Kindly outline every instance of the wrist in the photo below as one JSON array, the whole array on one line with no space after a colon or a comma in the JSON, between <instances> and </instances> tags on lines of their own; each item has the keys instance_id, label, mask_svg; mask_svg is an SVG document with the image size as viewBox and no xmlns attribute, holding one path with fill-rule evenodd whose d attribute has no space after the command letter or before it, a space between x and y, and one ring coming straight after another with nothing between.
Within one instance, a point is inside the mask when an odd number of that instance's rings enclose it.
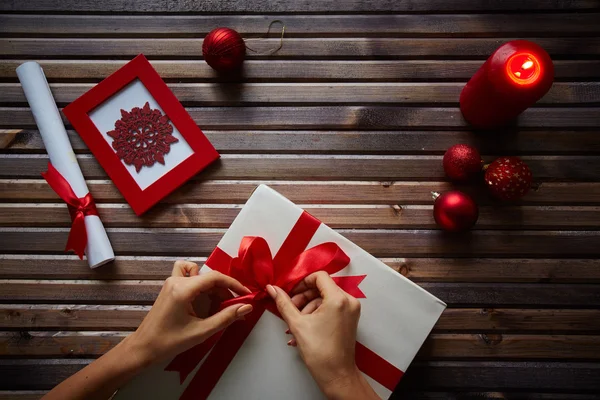
<instances>
[{"instance_id":1,"label":"wrist","mask_svg":"<svg viewBox=\"0 0 600 400\"><path fill-rule=\"evenodd\" d=\"M377 397L373 397L374 393L368 382L364 378L359 369L355 366L353 369L346 373L342 374L335 379L323 385L322 388L324 395L330 400L369 399L379 398Z\"/></svg>"},{"instance_id":2,"label":"wrist","mask_svg":"<svg viewBox=\"0 0 600 400\"><path fill-rule=\"evenodd\" d=\"M138 336L137 332L134 332L119 343L120 349L120 353L132 363L131 367L140 370L150 366L156 361L152 352L148 345Z\"/></svg>"}]
</instances>

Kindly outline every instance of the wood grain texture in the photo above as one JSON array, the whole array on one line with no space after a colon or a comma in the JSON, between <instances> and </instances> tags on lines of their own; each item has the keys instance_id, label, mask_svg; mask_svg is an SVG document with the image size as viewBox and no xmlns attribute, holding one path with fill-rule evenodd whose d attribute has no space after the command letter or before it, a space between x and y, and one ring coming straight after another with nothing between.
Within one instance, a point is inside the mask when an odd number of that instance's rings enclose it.
<instances>
[{"instance_id":1,"label":"wood grain texture","mask_svg":"<svg viewBox=\"0 0 600 400\"><path fill-rule=\"evenodd\" d=\"M428 362L415 362L404 377L397 389L398 395L403 395L405 391L421 390L436 391L451 390L487 390L484 388L493 388L497 391L508 390L514 391L543 389L547 392L558 391L591 393L600 390L599 368L596 363L568 362L563 363L553 362L516 362L512 361L496 362L474 361L432 361ZM0 360L0 389L5 390L45 390L49 389L90 363L93 359L36 359L8 360ZM33 375L37 377L33 383L29 377Z\"/></svg>"},{"instance_id":2,"label":"wood grain texture","mask_svg":"<svg viewBox=\"0 0 600 400\"><path fill-rule=\"evenodd\" d=\"M524 283L529 282L552 283L600 283L600 261L595 259L511 259L477 258L382 258L381 261L415 282L507 282ZM179 257L118 256L115 261L100 269L90 270L85 261L81 261L75 255L40 255L30 254L18 255L0 255L0 279L64 279L113 280L130 279L163 280L170 275L173 264ZM207 258L191 256L185 258L202 266Z\"/></svg>"},{"instance_id":3,"label":"wood grain texture","mask_svg":"<svg viewBox=\"0 0 600 400\"><path fill-rule=\"evenodd\" d=\"M427 340L416 357L416 360L457 359L505 359L524 360L565 359L597 360L600 356L600 336L568 335L508 335L496 334L492 335L452 334L432 334ZM128 332L29 332L25 336L17 332L0 332L0 346L3 350L3 357L43 358L80 357L88 358L100 356L115 346L131 333Z\"/></svg>"},{"instance_id":4,"label":"wood grain texture","mask_svg":"<svg viewBox=\"0 0 600 400\"><path fill-rule=\"evenodd\" d=\"M223 179L286 180L308 179L319 180L421 180L446 180L442 164L442 156L390 156L322 155L235 155L231 154L223 156L191 180ZM522 158L530 168L537 182L552 180L600 181L600 158L593 156L530 156ZM47 155L20 155L0 154L0 179L21 178L38 178L40 173L47 169L48 159ZM77 160L86 179L106 179L107 175L93 155L78 155ZM493 158L485 156L486 162L491 162Z\"/></svg>"},{"instance_id":5,"label":"wood grain texture","mask_svg":"<svg viewBox=\"0 0 600 400\"><path fill-rule=\"evenodd\" d=\"M47 37L56 35L78 37L93 35L126 37L131 35L180 37L202 37L216 27L227 26L237 31L245 37L263 35L272 19L285 21L285 37L312 36L320 37L335 36L433 36L466 37L522 36L574 36L583 35L600 36L600 27L597 23L600 13L562 14L480 14L458 15L454 14L434 15L276 15L218 15L214 16L188 15L167 16L163 15L144 16L90 15L0 15L0 34L35 36Z\"/></svg>"},{"instance_id":6,"label":"wood grain texture","mask_svg":"<svg viewBox=\"0 0 600 400\"><path fill-rule=\"evenodd\" d=\"M99 204L98 209L105 227L207 228L228 228L240 211L242 205L163 205L155 206L141 217L136 216L127 204ZM395 229L439 229L433 218L433 206L403 206L395 204L377 206L327 205L317 206L307 205L302 208L332 228ZM535 207L522 206L518 207L483 207L479 209L479 217L476 229L539 229L592 230L600 229L600 207L565 207ZM11 227L70 227L72 223L66 204L0 204L0 226Z\"/></svg>"},{"instance_id":7,"label":"wood grain texture","mask_svg":"<svg viewBox=\"0 0 600 400\"><path fill-rule=\"evenodd\" d=\"M203 130L203 132L220 153L269 154L390 154L443 155L448 148L457 143L469 144L477 147L481 153L486 155L505 154L550 154L554 155L567 154L595 154L600 151L600 143L597 139L597 129L575 131L549 130L515 130L494 132L486 135L471 131L323 131L319 130L307 131L273 130ZM47 153L38 130L32 129L22 130L0 130L0 149L13 153ZM76 153L89 153L87 147L76 131L68 130L69 139Z\"/></svg>"},{"instance_id":8,"label":"wood grain texture","mask_svg":"<svg viewBox=\"0 0 600 400\"><path fill-rule=\"evenodd\" d=\"M600 310L541 309L485 308L449 308L443 314L433 329L433 333L465 333L484 334L513 333L594 334L600 333ZM150 306L86 305L77 305L73 304L55 305L46 304L38 305L0 304L0 330L39 331L57 330L62 331L131 331L137 328L149 310Z\"/></svg>"},{"instance_id":9,"label":"wood grain texture","mask_svg":"<svg viewBox=\"0 0 600 400\"><path fill-rule=\"evenodd\" d=\"M352 82L368 81L379 82L412 81L448 81L455 80L466 82L482 65L483 61L454 60L345 61L327 60L321 61L299 60L245 60L243 70L243 82L262 81L274 82L287 81L329 81ZM80 81L100 81L124 65L128 61L108 60L38 60L49 82ZM231 81L240 81L240 77L219 75L202 60L151 60L152 65L164 80L169 82L191 81L195 82L210 81L226 82ZM600 78L600 60L553 60L556 80L587 80ZM15 70L19 65L27 60L0 60L0 79L18 82Z\"/></svg>"},{"instance_id":10,"label":"wood grain texture","mask_svg":"<svg viewBox=\"0 0 600 400\"><path fill-rule=\"evenodd\" d=\"M600 308L600 284L516 284L502 283L420 283L420 286L452 307L493 307L578 308ZM48 280L31 281L27 280L1 280L3 289L0 295L0 303L53 303L147 305L152 305L163 284L163 280L157 281L86 281Z\"/></svg>"},{"instance_id":11,"label":"wood grain texture","mask_svg":"<svg viewBox=\"0 0 600 400\"><path fill-rule=\"evenodd\" d=\"M431 129L447 129L451 130L468 128L458 108L448 107L402 107L380 106L326 106L316 107L306 106L300 107L193 107L186 108L192 118L205 129L363 129L392 130L404 128ZM577 108L540 108L529 108L517 118L515 127L526 128L594 128L600 124L600 108L595 107ZM0 107L0 127L15 128L35 127L35 123L30 110L24 107ZM69 126L68 121L64 118L65 123Z\"/></svg>"},{"instance_id":12,"label":"wood grain texture","mask_svg":"<svg viewBox=\"0 0 600 400\"><path fill-rule=\"evenodd\" d=\"M244 203L259 184L266 184L294 202L301 204L369 204L392 205L432 204L431 191L441 192L458 188L468 193L481 205L501 205L494 200L479 186L454 185L446 182L358 181L236 181L207 180L190 182L166 197L162 202L166 204L205 203L219 204ZM538 205L600 205L600 183L588 182L543 182L530 191L525 197L515 204ZM43 179L0 179L0 201L9 202L57 202L59 198ZM111 181L101 180L88 180L88 186L97 202L124 202L123 198Z\"/></svg>"},{"instance_id":13,"label":"wood grain texture","mask_svg":"<svg viewBox=\"0 0 600 400\"><path fill-rule=\"evenodd\" d=\"M478 231L468 232L462 235L450 235L443 231L429 230L337 230L344 236L375 256L384 257L522 257L597 257L600 253L600 232L596 231ZM108 235L116 254L123 255L208 256L223 235L225 229L179 228L107 228ZM58 254L63 253L69 230L68 228L0 228L0 251L4 253L25 254L36 252L48 254Z\"/></svg>"},{"instance_id":14,"label":"wood grain texture","mask_svg":"<svg viewBox=\"0 0 600 400\"><path fill-rule=\"evenodd\" d=\"M486 59L500 44L516 38L511 37L502 39L488 38L338 38L311 39L307 38L290 38L285 40L285 45L269 58L301 58L306 59L323 58L334 59L405 58L448 57L464 59L469 58ZM5 58L26 57L80 58L101 57L130 58L142 53L152 58L163 57L193 59L200 59L203 40L199 38L173 39L158 38L150 39L62 38L43 39L29 38L1 38L0 43L0 52ZM591 37L584 40L577 38L531 38L542 47L553 57L564 58L598 56L600 52L600 37ZM279 39L265 39L254 43L254 47L260 54L279 46ZM248 53L249 59L265 57Z\"/></svg>"},{"instance_id":15,"label":"wood grain texture","mask_svg":"<svg viewBox=\"0 0 600 400\"><path fill-rule=\"evenodd\" d=\"M90 0L67 0L59 3L49 0L31 0L23 2L10 0L1 4L0 11L24 11L115 12L214 12L218 13L229 12L259 13L270 12L330 12L334 11L353 12L405 12L450 11L454 12L477 11L504 11L589 10L595 10L600 8L596 0L577 0L565 2L558 2L550 0L542 0L510 1L494 0L481 4L467 0L455 0L450 3L440 0L395 2L386 0L373 1L368 4L354 0L328 0L316 2L303 2L299 3L292 0L278 0L274 1L254 0L235 0L222 4L218 2L208 1L200 3L188 0L161 0L157 1L149 0L142 0L123 2L116 0L110 0L100 3Z\"/></svg>"},{"instance_id":16,"label":"wood grain texture","mask_svg":"<svg viewBox=\"0 0 600 400\"><path fill-rule=\"evenodd\" d=\"M254 83L232 84L210 83L173 83L168 86L182 104L190 106L196 105L209 106L264 105L276 106L281 104L290 105L339 104L418 104L431 103L435 105L450 105L457 106L459 97L464 85L463 83L345 83ZM555 83L547 95L540 100L539 104L557 104L598 105L600 101L600 83L592 82ZM92 88L93 84L57 84L50 85L55 101L61 106L73 101ZM8 103L16 105L28 105L20 84L14 83L0 84L0 103Z\"/></svg>"}]
</instances>

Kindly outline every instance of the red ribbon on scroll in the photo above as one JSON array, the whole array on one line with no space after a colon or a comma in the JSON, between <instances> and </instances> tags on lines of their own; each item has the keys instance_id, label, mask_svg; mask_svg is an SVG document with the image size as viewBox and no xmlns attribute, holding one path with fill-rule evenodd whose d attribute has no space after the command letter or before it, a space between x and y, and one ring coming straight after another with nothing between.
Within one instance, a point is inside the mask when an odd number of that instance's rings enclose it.
<instances>
[{"instance_id":1,"label":"red ribbon on scroll","mask_svg":"<svg viewBox=\"0 0 600 400\"><path fill-rule=\"evenodd\" d=\"M82 259L87 245L87 234L84 219L87 215L98 215L95 203L90 193L81 198L77 197L72 188L65 178L53 167L51 163L48 163L48 171L41 174L44 178L61 199L67 203L72 222L71 228L66 245L65 251L72 250Z\"/></svg>"},{"instance_id":2,"label":"red ribbon on scroll","mask_svg":"<svg viewBox=\"0 0 600 400\"><path fill-rule=\"evenodd\" d=\"M165 370L179 372L181 384L202 359L206 359L181 396L179 400L203 399L207 398L264 312L268 311L280 317L273 301L265 291L266 284L276 285L288 292L305 277L316 271L325 271L330 274L336 273L348 265L350 258L334 243L330 242L321 244L310 249L305 250L321 222L304 211L275 256L272 257L268 244L262 237L243 237L237 257L233 258L217 247L205 263L211 268L233 277L249 288L254 293L238 297L224 303L223 307L236 303L248 303L253 305L254 310L242 320L237 321L228 328L214 335L206 341L175 357ZM392 392L402 376L403 372L357 341L356 346L356 362L359 369ZM366 275L360 276L342 276L333 278L342 289L357 298L365 298L364 293L357 287Z\"/></svg>"}]
</instances>

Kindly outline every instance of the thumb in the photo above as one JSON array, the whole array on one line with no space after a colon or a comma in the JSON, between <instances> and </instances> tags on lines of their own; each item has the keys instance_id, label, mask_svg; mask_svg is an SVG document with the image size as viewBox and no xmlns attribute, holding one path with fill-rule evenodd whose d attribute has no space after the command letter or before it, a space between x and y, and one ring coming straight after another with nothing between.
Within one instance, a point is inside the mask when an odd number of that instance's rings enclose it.
<instances>
[{"instance_id":1,"label":"thumb","mask_svg":"<svg viewBox=\"0 0 600 400\"><path fill-rule=\"evenodd\" d=\"M277 308L282 317L285 321L290 327L294 320L300 316L300 313L296 306L295 306L286 292L280 288L272 285L267 285L267 291L271 297L275 302Z\"/></svg>"},{"instance_id":2,"label":"thumb","mask_svg":"<svg viewBox=\"0 0 600 400\"><path fill-rule=\"evenodd\" d=\"M236 304L230 306L199 322L202 331L209 336L211 336L221 330L224 329L240 318L252 312L253 308L251 304Z\"/></svg>"}]
</instances>

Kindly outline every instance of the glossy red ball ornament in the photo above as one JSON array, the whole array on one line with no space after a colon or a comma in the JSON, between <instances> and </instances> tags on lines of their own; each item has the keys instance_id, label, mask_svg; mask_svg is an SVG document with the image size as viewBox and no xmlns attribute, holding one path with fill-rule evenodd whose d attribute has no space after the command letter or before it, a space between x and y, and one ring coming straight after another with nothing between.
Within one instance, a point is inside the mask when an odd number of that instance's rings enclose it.
<instances>
[{"instance_id":1,"label":"glossy red ball ornament","mask_svg":"<svg viewBox=\"0 0 600 400\"><path fill-rule=\"evenodd\" d=\"M236 70L240 68L245 58L246 53L246 49L244 41L240 34L234 30L229 28L222 27L215 29L208 33L204 40L202 48L203 56L206 62L214 69L219 72L228 72Z\"/></svg>"},{"instance_id":2,"label":"glossy red ball ornament","mask_svg":"<svg viewBox=\"0 0 600 400\"><path fill-rule=\"evenodd\" d=\"M478 150L472 146L464 144L458 144L449 148L446 152L443 158L443 166L446 174L452 181L467 181L472 179L478 175L482 170L483 162L480 154Z\"/></svg>"},{"instance_id":3,"label":"glossy red ball ornament","mask_svg":"<svg viewBox=\"0 0 600 400\"><path fill-rule=\"evenodd\" d=\"M479 215L478 207L474 200L468 195L460 191L452 191L441 194L434 192L432 194L435 201L433 211L434 218L437 224L445 230L455 232L469 230L476 222Z\"/></svg>"},{"instance_id":4,"label":"glossy red ball ornament","mask_svg":"<svg viewBox=\"0 0 600 400\"><path fill-rule=\"evenodd\" d=\"M516 200L522 197L529 191L532 181L532 174L528 166L518 157L502 157L497 159L488 166L484 175L485 183L493 196L501 200L507 201Z\"/></svg>"}]
</instances>

